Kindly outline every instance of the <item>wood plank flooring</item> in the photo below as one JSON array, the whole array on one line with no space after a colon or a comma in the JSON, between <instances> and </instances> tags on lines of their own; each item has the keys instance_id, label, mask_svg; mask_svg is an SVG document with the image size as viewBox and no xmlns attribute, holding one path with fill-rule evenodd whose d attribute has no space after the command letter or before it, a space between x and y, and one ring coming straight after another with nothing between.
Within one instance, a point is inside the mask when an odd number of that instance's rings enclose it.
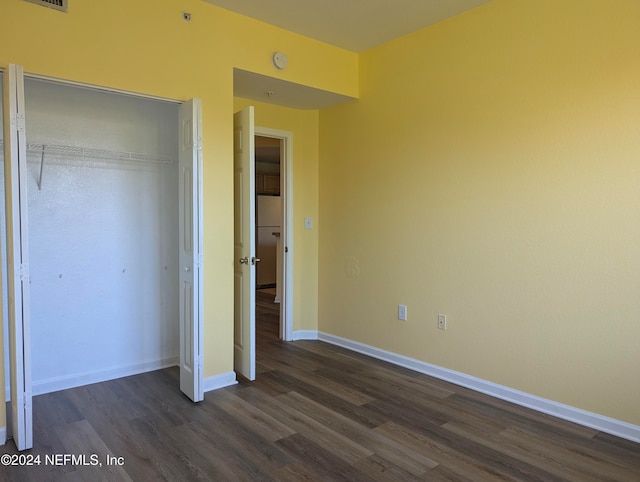
<instances>
[{"instance_id":1,"label":"wood plank flooring","mask_svg":"<svg viewBox=\"0 0 640 482\"><path fill-rule=\"evenodd\" d=\"M205 394L205 401L195 405L179 393L177 368L158 371L35 397L33 406L35 448L25 453L41 459L41 466L0 467L1 481L40 481L159 480L178 481L201 480L230 481L368 480L491 481L640 481L640 444L613 437L330 345L310 340L284 344L277 339L279 306L272 303L273 297L258 293L257 379ZM45 457L60 454L84 455L89 464L94 453L102 466L45 463ZM124 465L106 465L107 455L123 458ZM0 453L17 454L10 440Z\"/></svg>"}]
</instances>

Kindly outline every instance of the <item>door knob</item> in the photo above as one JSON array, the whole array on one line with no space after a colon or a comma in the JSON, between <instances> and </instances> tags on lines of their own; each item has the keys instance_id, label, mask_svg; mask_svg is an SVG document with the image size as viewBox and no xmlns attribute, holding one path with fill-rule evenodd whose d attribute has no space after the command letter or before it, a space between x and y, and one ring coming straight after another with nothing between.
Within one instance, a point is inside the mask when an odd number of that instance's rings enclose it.
<instances>
[{"instance_id":1,"label":"door knob","mask_svg":"<svg viewBox=\"0 0 640 482\"><path fill-rule=\"evenodd\" d=\"M257 263L261 261L261 259L256 257L252 257L251 260L252 265L256 265Z\"/></svg>"},{"instance_id":2,"label":"door knob","mask_svg":"<svg viewBox=\"0 0 640 482\"><path fill-rule=\"evenodd\" d=\"M239 261L240 264L248 264L249 262L248 257L242 257L244 258L240 258Z\"/></svg>"},{"instance_id":3,"label":"door knob","mask_svg":"<svg viewBox=\"0 0 640 482\"><path fill-rule=\"evenodd\" d=\"M185 266L185 272L190 272L190 268L189 266Z\"/></svg>"}]
</instances>

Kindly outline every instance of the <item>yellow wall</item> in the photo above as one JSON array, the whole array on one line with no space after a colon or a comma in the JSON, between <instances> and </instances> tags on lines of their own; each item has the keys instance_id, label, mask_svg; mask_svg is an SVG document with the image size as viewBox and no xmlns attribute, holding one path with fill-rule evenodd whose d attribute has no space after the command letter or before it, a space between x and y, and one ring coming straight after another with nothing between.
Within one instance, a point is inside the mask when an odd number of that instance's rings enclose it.
<instances>
[{"instance_id":1,"label":"yellow wall","mask_svg":"<svg viewBox=\"0 0 640 482\"><path fill-rule=\"evenodd\" d=\"M227 372L233 369L233 214L232 151L233 71L235 67L349 96L358 96L357 55L223 10L199 0L112 0L108 2L86 1L71 2L69 13L65 14L18 0L3 0L0 4L0 67L13 63L23 64L26 72L180 100L196 97L203 99L204 269L205 378ZM280 49L289 55L289 68L279 73L271 65L271 53ZM298 212L316 208L302 196L302 205L293 207ZM310 307L309 323L315 324L315 296ZM182 11L192 12L192 23L182 21ZM300 296L314 292L311 286L300 289ZM294 309L301 313L307 309L296 305ZM0 427L5 412L0 409Z\"/></svg>"},{"instance_id":2,"label":"yellow wall","mask_svg":"<svg viewBox=\"0 0 640 482\"><path fill-rule=\"evenodd\" d=\"M360 56L360 100L320 111L320 232L319 329L633 424L640 424L640 165L640 2L633 0L543 0L529 1L495 0L482 7L366 52ZM397 303L408 304L408 322L397 321ZM437 313L448 315L448 331L436 329Z\"/></svg>"},{"instance_id":3,"label":"yellow wall","mask_svg":"<svg viewBox=\"0 0 640 482\"><path fill-rule=\"evenodd\" d=\"M304 230L304 217L309 216L316 220L318 215L318 173L319 151L318 143L319 123L319 114L317 110L300 110L287 108L240 98L234 98L234 110L237 111L252 104L255 108L255 122L256 126L293 132L293 138L293 227L294 256L293 289L293 330L317 330L318 288L318 229Z\"/></svg>"}]
</instances>

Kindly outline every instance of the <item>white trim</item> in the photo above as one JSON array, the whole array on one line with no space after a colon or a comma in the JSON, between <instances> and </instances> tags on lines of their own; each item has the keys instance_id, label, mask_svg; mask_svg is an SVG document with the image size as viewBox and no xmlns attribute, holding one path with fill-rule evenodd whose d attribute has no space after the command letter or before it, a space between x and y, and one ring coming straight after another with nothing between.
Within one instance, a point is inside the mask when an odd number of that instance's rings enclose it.
<instances>
[{"instance_id":1,"label":"white trim","mask_svg":"<svg viewBox=\"0 0 640 482\"><path fill-rule=\"evenodd\" d=\"M210 377L204 378L204 392L206 392L230 386L237 384L236 374L233 370L232 371Z\"/></svg>"},{"instance_id":2,"label":"white trim","mask_svg":"<svg viewBox=\"0 0 640 482\"><path fill-rule=\"evenodd\" d=\"M317 330L297 330L292 333L292 341L305 340L317 340L319 339Z\"/></svg>"},{"instance_id":3,"label":"white trim","mask_svg":"<svg viewBox=\"0 0 640 482\"><path fill-rule=\"evenodd\" d=\"M116 367L104 370L84 372L62 377L58 377L41 381L33 381L33 396L91 384L115 379L179 365L179 358L178 356L138 364Z\"/></svg>"},{"instance_id":4,"label":"white trim","mask_svg":"<svg viewBox=\"0 0 640 482\"><path fill-rule=\"evenodd\" d=\"M6 426L2 426L4 427L0 427L0 446L2 446L6 444L7 438L7 430Z\"/></svg>"},{"instance_id":5,"label":"white trim","mask_svg":"<svg viewBox=\"0 0 640 482\"><path fill-rule=\"evenodd\" d=\"M325 333L319 332L318 340L332 344L425 374L507 401L572 422L636 442L640 442L640 426L629 423L563 404L459 372L404 356L361 343Z\"/></svg>"},{"instance_id":6,"label":"white trim","mask_svg":"<svg viewBox=\"0 0 640 482\"><path fill-rule=\"evenodd\" d=\"M283 313L282 319L281 338L285 341L293 341L293 258L294 254L293 231L293 132L264 127L254 126L254 135L280 139L284 141L284 163L281 163L281 175L284 174L281 184L284 188L284 220L282 231L283 250L286 246L287 251L286 255L282 257L284 265L283 275L284 285L282 292L282 297L284 301L281 306Z\"/></svg>"}]
</instances>

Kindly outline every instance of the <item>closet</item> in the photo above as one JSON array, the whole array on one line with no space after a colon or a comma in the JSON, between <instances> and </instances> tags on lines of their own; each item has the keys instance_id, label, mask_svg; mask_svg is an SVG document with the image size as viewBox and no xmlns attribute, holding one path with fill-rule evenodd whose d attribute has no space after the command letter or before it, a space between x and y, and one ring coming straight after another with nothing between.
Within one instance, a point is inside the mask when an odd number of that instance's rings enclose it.
<instances>
[{"instance_id":1,"label":"closet","mask_svg":"<svg viewBox=\"0 0 640 482\"><path fill-rule=\"evenodd\" d=\"M25 79L25 90L28 178L27 182L32 372L34 395L177 364L179 351L178 242L178 104L34 79Z\"/></svg>"}]
</instances>

